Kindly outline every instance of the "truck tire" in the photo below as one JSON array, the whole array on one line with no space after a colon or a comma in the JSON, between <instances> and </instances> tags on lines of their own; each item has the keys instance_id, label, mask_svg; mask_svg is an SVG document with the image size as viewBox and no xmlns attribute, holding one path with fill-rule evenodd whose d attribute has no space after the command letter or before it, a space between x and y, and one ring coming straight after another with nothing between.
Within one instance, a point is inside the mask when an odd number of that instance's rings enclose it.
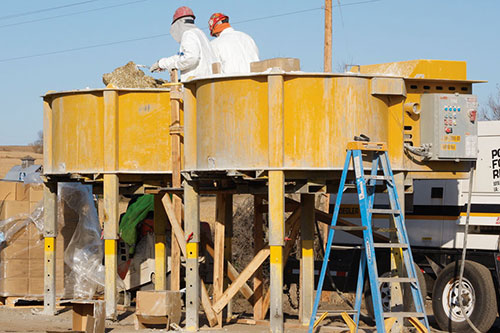
<instances>
[{"instance_id":1,"label":"truck tire","mask_svg":"<svg viewBox=\"0 0 500 333\"><path fill-rule=\"evenodd\" d=\"M482 332L487 332L491 327L496 319L497 309L496 294L495 289L490 271L484 266L478 263L466 260L465 263L462 290L464 297L464 304L466 312L473 324ZM438 275L433 290L433 294L432 305L434 316L440 328L445 331L454 332L471 332L472 330L467 322L460 309L458 301L458 286L460 263L462 261L456 261L446 266Z\"/></svg>"},{"instance_id":2,"label":"truck tire","mask_svg":"<svg viewBox=\"0 0 500 333\"><path fill-rule=\"evenodd\" d=\"M381 283L381 294L384 313L386 311L390 311L390 287L389 283ZM368 279L365 285L365 304L367 311L369 317L374 320L373 302L371 292L369 286ZM405 288L403 283L403 302L405 305L405 311L410 312L414 312L415 310L413 299L410 288ZM416 263L414 263L416 271L424 302L427 294L427 290L425 278L422 272ZM379 277L390 277L390 272L386 272Z\"/></svg>"}]
</instances>

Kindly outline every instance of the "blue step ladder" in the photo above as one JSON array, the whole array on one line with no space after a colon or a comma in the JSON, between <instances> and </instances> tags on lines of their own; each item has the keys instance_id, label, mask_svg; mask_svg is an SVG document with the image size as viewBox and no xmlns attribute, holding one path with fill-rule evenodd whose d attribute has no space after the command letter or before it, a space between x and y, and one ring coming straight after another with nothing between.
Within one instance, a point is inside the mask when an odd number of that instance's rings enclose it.
<instances>
[{"instance_id":1,"label":"blue step ladder","mask_svg":"<svg viewBox=\"0 0 500 333\"><path fill-rule=\"evenodd\" d=\"M363 231L363 250L360 257L358 277L354 310L340 311L333 311L332 314L340 314L348 326L351 332L356 332L359 324L362 297L365 275L365 271L367 267L377 333L389 332L396 319L408 318L409 322L420 332L430 332L428 320L425 311L425 305L421 292L407 234L403 215L400 208L398 197L385 143L358 141L348 142L347 153L336 200L320 275L308 332L312 333L316 326L330 313L326 312L317 319L317 313L332 246L335 230L350 231ZM352 158L361 218L361 226L336 226L343 193L346 186L346 179ZM406 283L410 285L415 312L384 312L380 288L382 283ZM403 277L378 277L375 251L378 247L398 251L403 255L395 256L396 260L403 258ZM381 229L378 231L395 233L398 241L387 243L375 243L373 237L372 214L393 216L394 228ZM385 183L390 203L390 209L374 209L375 189L377 182ZM367 157L371 157L371 174L365 174L363 166L363 154ZM379 164L383 172L379 175Z\"/></svg>"}]
</instances>

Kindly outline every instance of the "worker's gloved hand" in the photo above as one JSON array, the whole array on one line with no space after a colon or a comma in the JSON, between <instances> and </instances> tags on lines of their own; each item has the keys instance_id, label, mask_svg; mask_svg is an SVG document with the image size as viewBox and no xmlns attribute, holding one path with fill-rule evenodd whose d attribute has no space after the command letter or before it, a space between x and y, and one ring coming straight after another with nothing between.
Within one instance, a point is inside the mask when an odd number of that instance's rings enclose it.
<instances>
[{"instance_id":1,"label":"worker's gloved hand","mask_svg":"<svg viewBox=\"0 0 500 333\"><path fill-rule=\"evenodd\" d=\"M150 68L150 72L154 73L155 72L160 72L164 70L159 66L159 61L157 61L157 62L153 64Z\"/></svg>"}]
</instances>

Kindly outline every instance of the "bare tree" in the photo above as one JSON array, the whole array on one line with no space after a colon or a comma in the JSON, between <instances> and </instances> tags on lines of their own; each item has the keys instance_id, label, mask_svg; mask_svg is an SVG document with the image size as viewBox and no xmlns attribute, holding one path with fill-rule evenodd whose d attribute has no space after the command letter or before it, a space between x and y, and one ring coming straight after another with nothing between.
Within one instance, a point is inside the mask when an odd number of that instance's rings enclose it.
<instances>
[{"instance_id":1,"label":"bare tree","mask_svg":"<svg viewBox=\"0 0 500 333\"><path fill-rule=\"evenodd\" d=\"M497 86L497 90L496 94L491 94L490 96L487 104L482 110L481 118L485 120L500 120L500 86Z\"/></svg>"},{"instance_id":2,"label":"bare tree","mask_svg":"<svg viewBox=\"0 0 500 333\"><path fill-rule=\"evenodd\" d=\"M29 145L33 147L34 152L39 153L43 153L43 131L39 131L38 134L38 139L31 143Z\"/></svg>"}]
</instances>

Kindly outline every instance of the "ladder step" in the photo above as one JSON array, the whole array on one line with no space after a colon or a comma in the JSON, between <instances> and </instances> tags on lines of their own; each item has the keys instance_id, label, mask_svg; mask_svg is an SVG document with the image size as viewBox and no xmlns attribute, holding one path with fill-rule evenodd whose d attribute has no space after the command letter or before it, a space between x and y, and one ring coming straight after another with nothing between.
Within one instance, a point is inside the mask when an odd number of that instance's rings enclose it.
<instances>
[{"instance_id":1,"label":"ladder step","mask_svg":"<svg viewBox=\"0 0 500 333\"><path fill-rule=\"evenodd\" d=\"M400 214L400 210L394 209L369 209L369 213L370 212L373 214L382 214L387 215Z\"/></svg>"},{"instance_id":2,"label":"ladder step","mask_svg":"<svg viewBox=\"0 0 500 333\"><path fill-rule=\"evenodd\" d=\"M391 177L387 176L379 175L365 175L365 179L368 180L372 179L377 180L391 180Z\"/></svg>"},{"instance_id":3,"label":"ladder step","mask_svg":"<svg viewBox=\"0 0 500 333\"><path fill-rule=\"evenodd\" d=\"M408 318L412 317L421 318L425 317L425 313L419 312L384 312L383 315L384 318L396 317L397 318Z\"/></svg>"},{"instance_id":4,"label":"ladder step","mask_svg":"<svg viewBox=\"0 0 500 333\"><path fill-rule=\"evenodd\" d=\"M326 312L330 315L341 315L342 313L346 313L350 315L354 315L358 313L356 310L317 310L320 312ZM317 317L319 317L318 315Z\"/></svg>"},{"instance_id":5,"label":"ladder step","mask_svg":"<svg viewBox=\"0 0 500 333\"><path fill-rule=\"evenodd\" d=\"M330 229L336 230L347 231L358 231L367 230L367 227L365 226L330 226Z\"/></svg>"},{"instance_id":6,"label":"ladder step","mask_svg":"<svg viewBox=\"0 0 500 333\"><path fill-rule=\"evenodd\" d=\"M350 183L346 183L344 186L344 188L352 188L350 189L355 188L353 189L357 188L356 184Z\"/></svg>"},{"instance_id":7,"label":"ladder step","mask_svg":"<svg viewBox=\"0 0 500 333\"><path fill-rule=\"evenodd\" d=\"M408 248L408 244L400 243L375 243L372 245L376 248L401 248L406 249Z\"/></svg>"},{"instance_id":8,"label":"ladder step","mask_svg":"<svg viewBox=\"0 0 500 333\"><path fill-rule=\"evenodd\" d=\"M393 232L397 232L397 229L395 228L388 228L372 227L373 231L384 232L388 233Z\"/></svg>"},{"instance_id":9,"label":"ladder step","mask_svg":"<svg viewBox=\"0 0 500 333\"><path fill-rule=\"evenodd\" d=\"M402 277L382 277L378 278L378 280L383 283L388 283L392 282L399 283L412 283L416 282L416 279L414 278Z\"/></svg>"}]
</instances>

